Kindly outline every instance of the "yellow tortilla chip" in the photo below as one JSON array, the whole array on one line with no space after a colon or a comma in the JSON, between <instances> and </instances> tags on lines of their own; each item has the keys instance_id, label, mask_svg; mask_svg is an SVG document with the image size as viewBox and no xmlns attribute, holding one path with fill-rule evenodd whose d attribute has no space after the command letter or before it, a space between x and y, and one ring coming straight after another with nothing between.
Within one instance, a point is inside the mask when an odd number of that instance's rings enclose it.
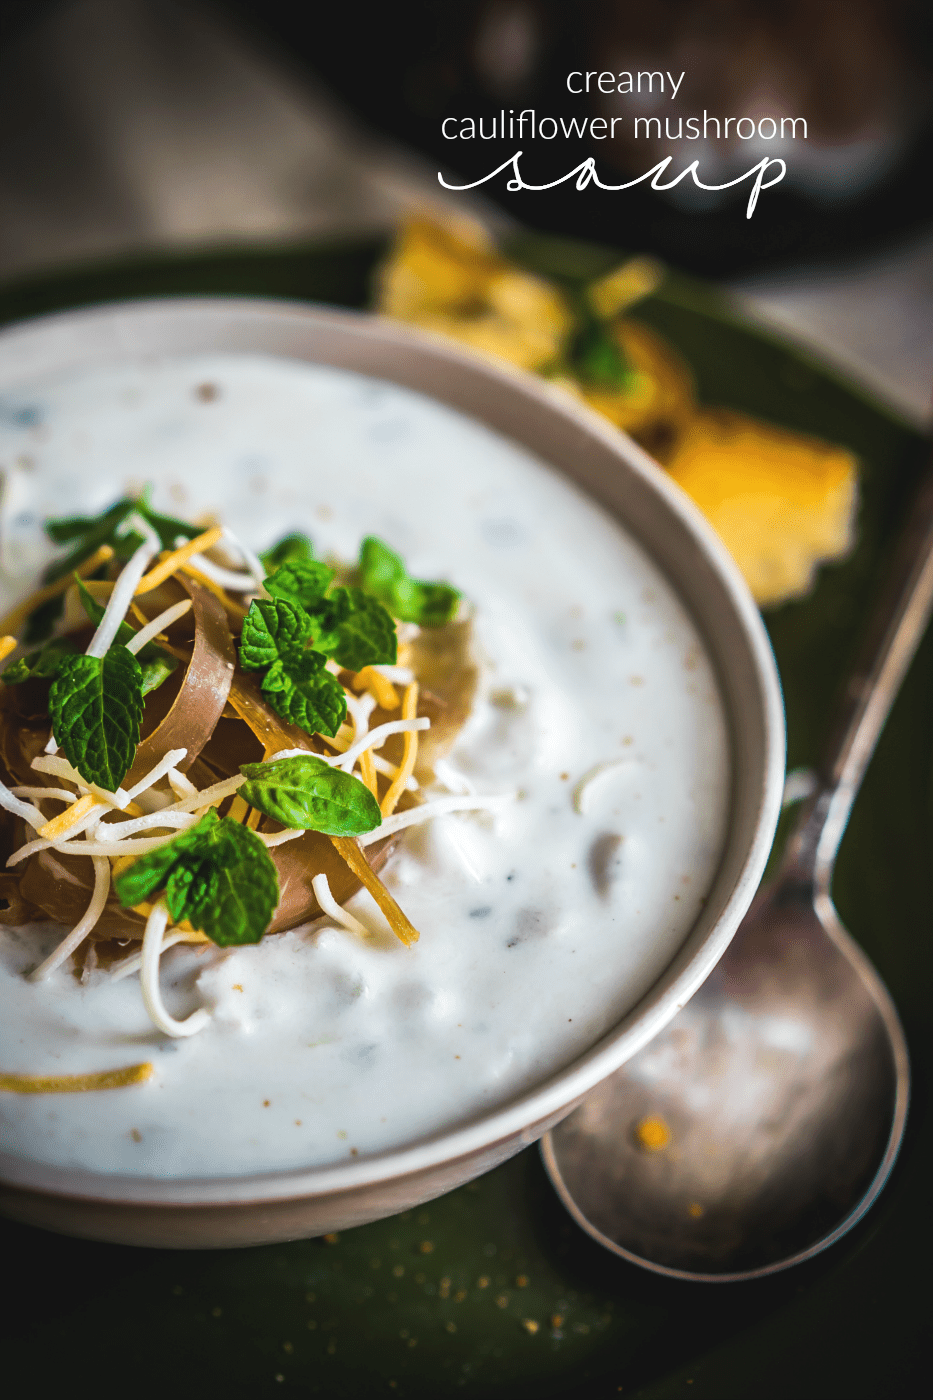
<instances>
[{"instance_id":1,"label":"yellow tortilla chip","mask_svg":"<svg viewBox=\"0 0 933 1400\"><path fill-rule=\"evenodd\" d=\"M759 605L771 606L810 591L818 564L844 556L853 545L857 499L856 463L852 454L842 448L776 427L729 410L707 409L697 414L684 434L669 465L670 475L698 504L734 556Z\"/></svg>"}]
</instances>

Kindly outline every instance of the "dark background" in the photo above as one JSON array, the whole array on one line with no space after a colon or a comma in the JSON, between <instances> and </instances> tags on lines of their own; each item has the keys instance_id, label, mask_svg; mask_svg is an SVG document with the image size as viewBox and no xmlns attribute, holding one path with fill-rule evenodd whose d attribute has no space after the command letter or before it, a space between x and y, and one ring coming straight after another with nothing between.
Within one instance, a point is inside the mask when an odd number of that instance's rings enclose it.
<instances>
[{"instance_id":1,"label":"dark background","mask_svg":"<svg viewBox=\"0 0 933 1400\"><path fill-rule=\"evenodd\" d=\"M810 157L815 146L828 174L821 190L819 168L805 187L794 181L794 152L785 181L763 196L756 217L746 220L747 185L711 209L695 199L679 205L640 188L617 195L568 187L541 193L507 194L504 176L482 188L514 217L541 230L655 252L685 269L718 277L802 261L827 260L882 244L927 223L933 215L933 184L929 177L933 127L933 6L924 0L658 0L649 5L623 0L454 0L410 0L394 5L295 5L289 0L224 0L223 9L255 35L315 73L370 126L424 153L467 181L479 179L523 147L522 169L528 181L553 179L595 153L603 179L618 182L649 169L658 156L609 142L444 140L439 127L447 114L489 118L510 107L569 117L600 112L566 90L566 74L573 70L667 69L687 73L670 114L738 115L764 73L769 90L764 111L808 118ZM847 146L868 139L876 141L876 156L850 178L836 172ZM695 143L683 141L670 170L676 173L698 155ZM761 156L743 155L743 171Z\"/></svg>"}]
</instances>

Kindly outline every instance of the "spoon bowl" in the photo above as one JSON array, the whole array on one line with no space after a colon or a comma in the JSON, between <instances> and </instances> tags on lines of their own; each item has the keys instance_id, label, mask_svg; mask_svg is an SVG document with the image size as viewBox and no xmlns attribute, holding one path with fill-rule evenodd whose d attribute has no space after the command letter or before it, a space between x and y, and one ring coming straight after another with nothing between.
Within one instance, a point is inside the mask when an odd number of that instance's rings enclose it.
<instances>
[{"instance_id":1,"label":"spoon bowl","mask_svg":"<svg viewBox=\"0 0 933 1400\"><path fill-rule=\"evenodd\" d=\"M843 927L830 898L833 867L850 812L882 729L933 610L933 458L922 475L866 633L861 657L844 689L811 795L801 806L775 880L756 897L724 956L700 990L656 1038L612 1075L542 1141L545 1164L565 1205L583 1228L622 1257L664 1274L706 1281L731 1281L769 1274L806 1259L839 1239L872 1204L891 1170L906 1124L910 1068L905 1038L893 1003L873 966Z\"/></svg>"},{"instance_id":2,"label":"spoon bowl","mask_svg":"<svg viewBox=\"0 0 933 1400\"><path fill-rule=\"evenodd\" d=\"M760 1276L802 1261L832 1243L853 1226L881 1190L895 1159L906 1120L909 1078L906 1042L890 997L871 965L844 929L829 898L786 878L759 895L718 967L693 999L659 1036L599 1087L543 1141L545 1163L564 1204L582 1227L620 1256L670 1276L718 1282Z\"/></svg>"}]
</instances>

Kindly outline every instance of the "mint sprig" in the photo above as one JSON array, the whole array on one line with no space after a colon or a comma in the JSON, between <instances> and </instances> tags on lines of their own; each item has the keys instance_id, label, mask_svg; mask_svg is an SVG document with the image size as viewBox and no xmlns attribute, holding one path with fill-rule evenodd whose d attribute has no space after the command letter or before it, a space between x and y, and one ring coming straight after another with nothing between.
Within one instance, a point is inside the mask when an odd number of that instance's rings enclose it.
<instances>
[{"instance_id":1,"label":"mint sprig","mask_svg":"<svg viewBox=\"0 0 933 1400\"><path fill-rule=\"evenodd\" d=\"M109 791L117 789L131 766L138 742L143 709L142 669L136 657L121 644L116 644L101 658L79 655L63 655L49 693L49 707L54 738L70 763L86 781L95 783Z\"/></svg>"},{"instance_id":2,"label":"mint sprig","mask_svg":"<svg viewBox=\"0 0 933 1400\"><path fill-rule=\"evenodd\" d=\"M32 679L51 680L57 675L63 658L74 653L74 648L62 638L16 660L3 671L2 679L6 685L21 684Z\"/></svg>"},{"instance_id":3,"label":"mint sprig","mask_svg":"<svg viewBox=\"0 0 933 1400\"><path fill-rule=\"evenodd\" d=\"M148 488L138 497L123 497L97 516L75 516L49 519L45 523L45 532L55 544L72 546L67 554L53 561L45 570L42 577L46 583L55 581L72 572L102 545L111 545L118 560L127 560L143 542L142 537L134 531L119 533L129 515L134 511L144 518L158 533L163 548L173 548L178 537L192 538L200 532L200 526L154 512L148 504ZM25 639L28 643L41 641L50 635L63 610L64 602L61 596L40 605L28 618Z\"/></svg>"},{"instance_id":4,"label":"mint sprig","mask_svg":"<svg viewBox=\"0 0 933 1400\"><path fill-rule=\"evenodd\" d=\"M244 669L262 672L260 683L263 693L280 716L310 733L319 732L333 737L346 716L346 699L342 686L325 668L327 658L324 653L307 648L315 626L303 606L275 596L268 600L254 600L244 621L240 645L240 660Z\"/></svg>"},{"instance_id":5,"label":"mint sprig","mask_svg":"<svg viewBox=\"0 0 933 1400\"><path fill-rule=\"evenodd\" d=\"M394 618L428 627L437 627L449 622L456 612L460 596L459 592L448 584L414 579L408 573L403 560L377 537L370 536L365 538L361 546L358 568L359 581L363 589L383 603Z\"/></svg>"},{"instance_id":6,"label":"mint sprig","mask_svg":"<svg viewBox=\"0 0 933 1400\"><path fill-rule=\"evenodd\" d=\"M284 537L267 551L259 556L264 567L271 573L283 565L295 562L303 563L313 561L314 555L312 543L308 537L300 533L292 533Z\"/></svg>"},{"instance_id":7,"label":"mint sprig","mask_svg":"<svg viewBox=\"0 0 933 1400\"><path fill-rule=\"evenodd\" d=\"M259 943L273 916L279 897L277 870L263 842L250 829L229 818L220 818L213 808L198 823L158 849L143 856L114 879L115 889L123 907L132 907L164 891L169 914L174 922L187 921L220 946Z\"/></svg>"},{"instance_id":8,"label":"mint sprig","mask_svg":"<svg viewBox=\"0 0 933 1400\"><path fill-rule=\"evenodd\" d=\"M355 836L372 830L381 824L382 818L378 802L368 788L356 777L333 767L320 758L310 755L240 766L248 781L238 790L245 801L288 828L310 829L334 836Z\"/></svg>"},{"instance_id":9,"label":"mint sprig","mask_svg":"<svg viewBox=\"0 0 933 1400\"><path fill-rule=\"evenodd\" d=\"M142 686L144 695L157 688L178 667L178 660L153 642L149 642L135 654L141 666L143 679ZM77 575L75 580L82 605L90 621L96 625L100 623L105 611L105 607L96 600ZM116 644L127 645L137 633L125 620L120 625L116 637Z\"/></svg>"}]
</instances>

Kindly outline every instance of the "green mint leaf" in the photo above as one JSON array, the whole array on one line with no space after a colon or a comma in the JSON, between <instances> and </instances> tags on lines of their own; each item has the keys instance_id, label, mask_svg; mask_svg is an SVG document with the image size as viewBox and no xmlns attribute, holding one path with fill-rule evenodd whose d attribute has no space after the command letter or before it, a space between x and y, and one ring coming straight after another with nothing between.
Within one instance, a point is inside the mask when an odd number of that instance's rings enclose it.
<instances>
[{"instance_id":1,"label":"green mint leaf","mask_svg":"<svg viewBox=\"0 0 933 1400\"><path fill-rule=\"evenodd\" d=\"M153 896L166 887L169 873L178 861L194 856L199 863L205 834L220 821L217 811L212 807L196 824L182 831L167 844L138 858L132 865L115 877L114 886L123 907L133 907ZM173 917L181 917L173 913Z\"/></svg>"},{"instance_id":2,"label":"green mint leaf","mask_svg":"<svg viewBox=\"0 0 933 1400\"><path fill-rule=\"evenodd\" d=\"M268 850L258 836L240 823L223 817L209 835L209 845L189 887L183 917L221 947L259 942L272 919L279 897L277 871Z\"/></svg>"},{"instance_id":3,"label":"green mint leaf","mask_svg":"<svg viewBox=\"0 0 933 1400\"><path fill-rule=\"evenodd\" d=\"M325 655L314 651L290 654L272 664L261 680L261 688L273 709L283 718L310 733L321 733L333 737L346 717L346 695L338 680L324 668Z\"/></svg>"},{"instance_id":4,"label":"green mint leaf","mask_svg":"<svg viewBox=\"0 0 933 1400\"><path fill-rule=\"evenodd\" d=\"M432 583L410 578L403 560L378 538L369 536L362 543L358 568L360 584L365 591L375 596L395 618L431 627L440 626L449 621L456 612L460 593L449 585L437 582Z\"/></svg>"},{"instance_id":5,"label":"green mint leaf","mask_svg":"<svg viewBox=\"0 0 933 1400\"><path fill-rule=\"evenodd\" d=\"M331 766L322 759L309 755L240 766L248 781L239 790L245 801L289 828L312 829L333 836L351 836L370 831L381 824L381 812L375 797L359 779Z\"/></svg>"},{"instance_id":6,"label":"green mint leaf","mask_svg":"<svg viewBox=\"0 0 933 1400\"><path fill-rule=\"evenodd\" d=\"M336 589L333 596L334 611L330 619L325 615L322 620L327 628L327 637L315 642L342 666L352 671L358 671L369 664L395 664L397 657L397 640L394 620L378 600L360 588L344 589Z\"/></svg>"},{"instance_id":7,"label":"green mint leaf","mask_svg":"<svg viewBox=\"0 0 933 1400\"><path fill-rule=\"evenodd\" d=\"M178 660L158 646L155 642L148 642L136 655L142 670L142 689L144 695L157 688L178 667ZM86 587L81 579L76 576L75 580L83 607L90 620L96 625L100 623L105 611L104 606L97 601ZM135 630L124 620L117 631L116 644L127 645L136 634Z\"/></svg>"},{"instance_id":8,"label":"green mint leaf","mask_svg":"<svg viewBox=\"0 0 933 1400\"><path fill-rule=\"evenodd\" d=\"M52 680L58 672L63 657L74 654L74 650L66 640L59 640L10 664L3 672L2 679L8 685L16 685L32 679Z\"/></svg>"},{"instance_id":9,"label":"green mint leaf","mask_svg":"<svg viewBox=\"0 0 933 1400\"><path fill-rule=\"evenodd\" d=\"M131 498L122 498L107 510L96 516L90 517L80 516L48 519L45 523L45 532L53 542L60 544L76 541L83 545L89 538L96 537L95 548L109 539L111 534L136 507L137 502Z\"/></svg>"},{"instance_id":10,"label":"green mint leaf","mask_svg":"<svg viewBox=\"0 0 933 1400\"><path fill-rule=\"evenodd\" d=\"M73 542L74 546L66 556L51 563L42 575L45 582L52 582L72 572L103 544L110 544L119 558L126 558L143 541L133 532L124 537L118 536L118 529L137 506L137 501L124 497L108 510L96 517L73 517L47 521L45 527L47 534L57 543Z\"/></svg>"},{"instance_id":11,"label":"green mint leaf","mask_svg":"<svg viewBox=\"0 0 933 1400\"><path fill-rule=\"evenodd\" d=\"M314 559L313 547L309 537L299 533L292 533L284 537L267 551L259 556L264 567L271 573L283 565L294 563L311 563Z\"/></svg>"},{"instance_id":12,"label":"green mint leaf","mask_svg":"<svg viewBox=\"0 0 933 1400\"><path fill-rule=\"evenodd\" d=\"M51 636L56 624L64 611L64 596L60 595L46 601L33 610L27 620L23 640L28 645L44 641Z\"/></svg>"},{"instance_id":13,"label":"green mint leaf","mask_svg":"<svg viewBox=\"0 0 933 1400\"><path fill-rule=\"evenodd\" d=\"M323 598L334 576L334 571L318 560L287 562L263 581L268 593L310 610Z\"/></svg>"},{"instance_id":14,"label":"green mint leaf","mask_svg":"<svg viewBox=\"0 0 933 1400\"><path fill-rule=\"evenodd\" d=\"M54 737L69 761L86 781L93 782L109 791L115 791L131 766L138 741L143 708L142 670L138 661L124 646L117 644L102 659L81 655L63 657L48 697Z\"/></svg>"},{"instance_id":15,"label":"green mint leaf","mask_svg":"<svg viewBox=\"0 0 933 1400\"><path fill-rule=\"evenodd\" d=\"M313 633L313 625L311 619L301 606L281 598L275 598L268 600L254 600L244 620L239 651L241 663L247 670L259 670L270 665L290 652L300 652Z\"/></svg>"},{"instance_id":16,"label":"green mint leaf","mask_svg":"<svg viewBox=\"0 0 933 1400\"><path fill-rule=\"evenodd\" d=\"M213 808L194 826L184 831L164 846L140 858L115 880L115 889L124 907L132 907L165 889L170 916L176 923L185 919L222 947L259 942L272 917L279 898L277 871L265 845L253 832L230 818L219 818Z\"/></svg>"}]
</instances>

